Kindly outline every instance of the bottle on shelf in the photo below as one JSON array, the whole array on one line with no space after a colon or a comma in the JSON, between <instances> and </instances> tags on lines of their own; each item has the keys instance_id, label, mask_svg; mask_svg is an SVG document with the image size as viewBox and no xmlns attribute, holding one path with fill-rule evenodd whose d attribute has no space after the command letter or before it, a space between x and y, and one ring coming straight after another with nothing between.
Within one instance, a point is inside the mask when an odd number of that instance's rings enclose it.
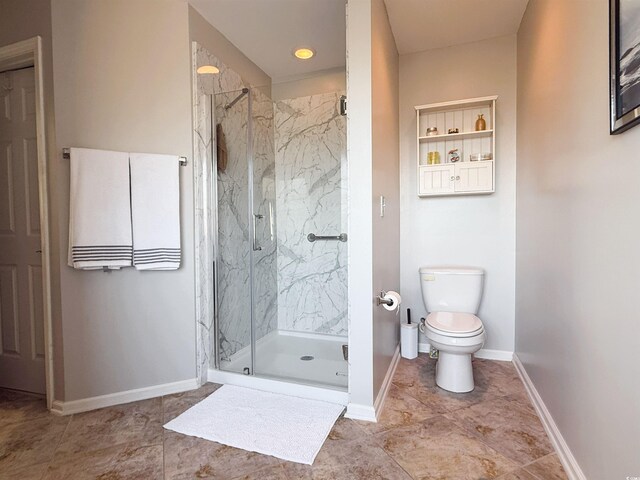
<instances>
[{"instance_id":1,"label":"bottle on shelf","mask_svg":"<svg viewBox=\"0 0 640 480\"><path fill-rule=\"evenodd\" d=\"M479 114L477 119L475 123L475 130L478 131L482 131L486 130L486 121L483 117L483 114Z\"/></svg>"}]
</instances>

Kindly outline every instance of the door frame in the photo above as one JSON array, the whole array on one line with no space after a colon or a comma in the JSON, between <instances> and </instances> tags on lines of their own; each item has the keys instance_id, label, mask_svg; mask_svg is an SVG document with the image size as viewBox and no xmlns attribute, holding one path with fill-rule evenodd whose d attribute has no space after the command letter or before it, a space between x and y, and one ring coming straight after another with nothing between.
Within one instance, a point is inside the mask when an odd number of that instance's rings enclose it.
<instances>
[{"instance_id":1,"label":"door frame","mask_svg":"<svg viewBox=\"0 0 640 480\"><path fill-rule=\"evenodd\" d=\"M9 70L20 68L34 67L35 87L35 103L36 137L38 165L38 180L40 224L42 259L43 305L45 363L46 392L47 408L51 409L54 398L53 352L52 329L51 279L48 189L47 154L46 146L42 57L42 40L40 35L29 39L14 43L0 48L0 73Z\"/></svg>"}]
</instances>

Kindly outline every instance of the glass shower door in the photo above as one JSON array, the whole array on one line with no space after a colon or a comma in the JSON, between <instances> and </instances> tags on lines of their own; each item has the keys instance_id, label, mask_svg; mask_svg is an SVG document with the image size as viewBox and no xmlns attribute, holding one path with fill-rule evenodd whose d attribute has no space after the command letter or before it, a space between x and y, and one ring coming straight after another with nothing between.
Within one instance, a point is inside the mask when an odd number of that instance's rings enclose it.
<instances>
[{"instance_id":1,"label":"glass shower door","mask_svg":"<svg viewBox=\"0 0 640 480\"><path fill-rule=\"evenodd\" d=\"M214 116L216 134L217 208L216 287L217 351L219 369L237 373L254 374L256 344L277 329L277 284L275 198L275 168L272 101L258 89L243 89L214 95Z\"/></svg>"},{"instance_id":2,"label":"glass shower door","mask_svg":"<svg viewBox=\"0 0 640 480\"><path fill-rule=\"evenodd\" d=\"M251 109L250 170L251 200L253 208L252 226L253 230L252 262L254 338L254 374L259 375L263 372L261 357L259 353L264 346L277 333L278 323L278 307L276 239L276 195L273 104L271 99L259 89L251 89Z\"/></svg>"},{"instance_id":3,"label":"glass shower door","mask_svg":"<svg viewBox=\"0 0 640 480\"><path fill-rule=\"evenodd\" d=\"M250 110L250 96L241 90L215 94L212 101L214 137L214 176L216 177L217 219L214 235L217 239L215 248L216 320L216 350L218 365L221 370L247 374L252 373L252 270L253 226L250 218L252 211L250 184L250 154L249 141L251 133Z\"/></svg>"}]
</instances>

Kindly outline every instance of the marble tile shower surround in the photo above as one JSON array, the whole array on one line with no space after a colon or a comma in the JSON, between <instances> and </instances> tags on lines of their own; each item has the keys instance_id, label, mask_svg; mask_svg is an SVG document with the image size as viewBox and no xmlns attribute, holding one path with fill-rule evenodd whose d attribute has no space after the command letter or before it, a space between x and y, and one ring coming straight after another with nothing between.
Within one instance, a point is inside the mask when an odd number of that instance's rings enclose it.
<instances>
[{"instance_id":1,"label":"marble tile shower surround","mask_svg":"<svg viewBox=\"0 0 640 480\"><path fill-rule=\"evenodd\" d=\"M239 76L201 46L194 44L193 53L194 83L194 161L196 205L196 229L198 348L198 378L202 382L206 381L207 370L212 366L215 340L213 328L214 298L212 239L218 233L218 305L221 357L226 359L250 343L250 271L249 266L251 245L249 215L247 150L248 102L247 96L227 111L223 106L235 98L246 85ZM277 328L276 251L275 210L275 177L273 139L273 117L271 100L259 90L251 87L254 166L254 212L265 216L257 224L257 239L263 250L254 253L256 339ZM211 96L214 92L214 122L223 124L228 152L228 163L226 171L220 174L212 171L212 131ZM216 65L220 71L218 75L197 75L194 70L200 65ZM216 196L218 204L218 232L213 232Z\"/></svg>"},{"instance_id":2,"label":"marble tile shower surround","mask_svg":"<svg viewBox=\"0 0 640 480\"><path fill-rule=\"evenodd\" d=\"M235 98L246 85L252 90L252 144L254 164L254 212L264 216L256 221L256 235L262 250L254 252L254 314L256 322L256 340L277 329L347 335L346 244L339 242L307 242L306 234L338 234L346 231L346 144L345 119L338 114L340 92L280 101L276 105L261 91L246 84L240 76L199 45L193 44L193 69L206 64L218 66L220 73L216 75L194 75L194 169L195 175L198 343L198 378L204 383L215 351L212 239L218 235L218 306L220 354L223 360L250 345L250 251L252 245L248 191L247 138L248 101L246 97L226 111L223 106ZM214 92L213 125L221 122L225 135L229 158L227 170L220 174L212 171L212 118L210 94ZM216 200L217 204L217 232L213 231Z\"/></svg>"},{"instance_id":3,"label":"marble tile shower surround","mask_svg":"<svg viewBox=\"0 0 640 480\"><path fill-rule=\"evenodd\" d=\"M275 103L276 198L278 239L278 329L341 335L347 335L347 243L335 241L317 241L312 243L307 240L308 233L320 235L337 235L346 231L346 120L339 112L339 98L342 92L337 92L283 100Z\"/></svg>"},{"instance_id":4,"label":"marble tile shower surround","mask_svg":"<svg viewBox=\"0 0 640 480\"><path fill-rule=\"evenodd\" d=\"M254 298L256 317L256 338L259 339L278 328L277 279L277 218L274 135L274 112L272 100L259 90L253 88L252 123L253 132L254 182L254 212L263 215L262 219L256 219L256 235L258 243L262 250L254 253L254 269L255 273L254 292Z\"/></svg>"}]
</instances>

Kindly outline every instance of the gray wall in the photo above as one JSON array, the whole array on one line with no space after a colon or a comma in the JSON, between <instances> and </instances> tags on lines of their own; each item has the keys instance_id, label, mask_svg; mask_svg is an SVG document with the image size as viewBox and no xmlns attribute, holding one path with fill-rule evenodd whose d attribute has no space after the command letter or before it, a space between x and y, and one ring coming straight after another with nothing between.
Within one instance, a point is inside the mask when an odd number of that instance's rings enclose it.
<instances>
[{"instance_id":1,"label":"gray wall","mask_svg":"<svg viewBox=\"0 0 640 480\"><path fill-rule=\"evenodd\" d=\"M56 137L58 146L77 146L106 149L186 155L192 159L190 56L187 3L177 0L56 0L52 5ZM176 272L140 272L130 269L110 273L77 271L67 268L69 164L59 157L59 148L51 169L55 171L52 189L56 207L64 343L65 401L195 378L195 350L192 173L191 163L180 169L181 189L182 266Z\"/></svg>"},{"instance_id":2,"label":"gray wall","mask_svg":"<svg viewBox=\"0 0 640 480\"><path fill-rule=\"evenodd\" d=\"M431 264L477 265L486 270L484 293L479 314L487 331L487 341L484 348L513 352L515 304L515 191L516 143L516 36L510 35L478 42L400 56L400 135L402 216L401 221L401 279L404 309L411 308L413 317L417 319L426 314L419 282L418 267ZM435 197L421 198L417 196L416 117L414 106L498 94L496 110L496 192L490 195ZM420 343L429 343L422 334Z\"/></svg>"},{"instance_id":3,"label":"gray wall","mask_svg":"<svg viewBox=\"0 0 640 480\"><path fill-rule=\"evenodd\" d=\"M372 32L371 38L372 132L372 203L371 207L373 240L373 296L381 291L400 290L400 233L399 130L398 121L399 103L398 54L389 23L385 6L382 0L373 0L371 12ZM376 398L388 369L399 338L398 316L393 312L386 311L381 307L373 307L373 397ZM386 206L385 217L380 217L379 198L381 194L386 197ZM352 244L350 248L358 248ZM352 176L358 172L351 172Z\"/></svg>"},{"instance_id":4,"label":"gray wall","mask_svg":"<svg viewBox=\"0 0 640 480\"><path fill-rule=\"evenodd\" d=\"M608 73L608 6L606 1L574 1L530 0L518 37L518 108L516 352L585 474L591 480L623 479L640 474L640 360L640 327L637 303L640 221L635 205L640 202L640 126L617 136L609 136Z\"/></svg>"}]
</instances>

